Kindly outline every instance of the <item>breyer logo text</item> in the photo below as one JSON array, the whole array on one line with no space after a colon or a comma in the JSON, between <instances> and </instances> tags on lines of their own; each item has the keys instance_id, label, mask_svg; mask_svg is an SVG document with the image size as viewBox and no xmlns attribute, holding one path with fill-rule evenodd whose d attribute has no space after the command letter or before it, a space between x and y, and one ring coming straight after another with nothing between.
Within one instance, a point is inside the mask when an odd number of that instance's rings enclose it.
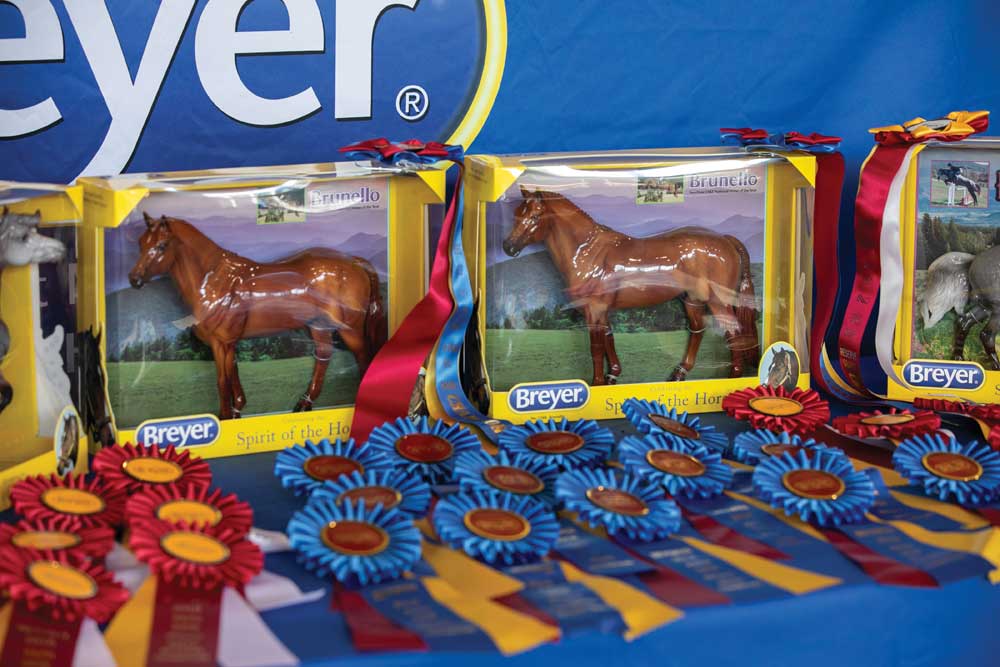
<instances>
[{"instance_id":1,"label":"breyer logo text","mask_svg":"<svg viewBox=\"0 0 1000 667\"><path fill-rule=\"evenodd\" d=\"M141 424L136 431L136 440L138 444L153 445L174 445L178 447L204 446L213 443L220 435L220 423L214 416L208 415L201 416L162 420L147 421Z\"/></svg>"},{"instance_id":2,"label":"breyer logo text","mask_svg":"<svg viewBox=\"0 0 1000 667\"><path fill-rule=\"evenodd\" d=\"M514 412L533 412L576 409L585 406L589 399L589 388L583 381L568 381L548 384L518 385L511 389L508 395L508 405Z\"/></svg>"},{"instance_id":3,"label":"breyer logo text","mask_svg":"<svg viewBox=\"0 0 1000 667\"><path fill-rule=\"evenodd\" d=\"M903 369L903 376L906 382L915 387L967 390L975 390L981 387L986 379L982 367L972 363L915 360L907 363Z\"/></svg>"}]
</instances>

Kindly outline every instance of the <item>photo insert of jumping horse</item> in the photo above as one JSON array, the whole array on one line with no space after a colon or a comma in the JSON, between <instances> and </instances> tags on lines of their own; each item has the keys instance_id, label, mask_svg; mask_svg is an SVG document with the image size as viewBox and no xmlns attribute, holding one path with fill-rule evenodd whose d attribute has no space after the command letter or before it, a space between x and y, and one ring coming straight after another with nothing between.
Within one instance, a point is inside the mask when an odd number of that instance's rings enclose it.
<instances>
[{"instance_id":1,"label":"photo insert of jumping horse","mask_svg":"<svg viewBox=\"0 0 1000 667\"><path fill-rule=\"evenodd\" d=\"M744 244L736 237L696 226L682 227L638 239L598 223L563 194L521 187L522 202L515 211L513 229L501 245L505 254L515 258L526 246L543 243L564 284L569 306L582 311L589 333L594 385L615 384L622 372L609 317L616 310L653 306L678 298L684 307L689 333L684 357L668 376L670 381L684 380L694 367L706 327L705 316L709 313L724 336L730 355L729 376L735 378L756 370L760 349L756 322L757 314L750 256Z\"/></svg>"},{"instance_id":2,"label":"photo insert of jumping horse","mask_svg":"<svg viewBox=\"0 0 1000 667\"><path fill-rule=\"evenodd\" d=\"M313 371L305 392L295 405L295 411L310 410L322 390L336 335L354 356L361 375L387 338L387 319L377 272L367 260L325 248L309 248L269 263L258 262L222 248L188 221L167 216L153 217L144 212L145 229L138 240L139 256L127 279L136 290L157 276L168 275L191 314L195 336L210 347L214 359L219 400L219 416L223 419L238 418L247 401L239 378L236 347L240 340L271 336L291 331L306 330L314 343Z\"/></svg>"}]
</instances>

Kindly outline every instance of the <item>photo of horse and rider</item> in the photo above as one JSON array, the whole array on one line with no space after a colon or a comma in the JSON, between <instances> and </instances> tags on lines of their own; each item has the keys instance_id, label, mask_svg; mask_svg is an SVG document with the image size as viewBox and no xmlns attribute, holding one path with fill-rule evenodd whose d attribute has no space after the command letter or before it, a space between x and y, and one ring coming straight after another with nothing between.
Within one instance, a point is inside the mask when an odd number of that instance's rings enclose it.
<instances>
[{"instance_id":1,"label":"photo of horse and rider","mask_svg":"<svg viewBox=\"0 0 1000 667\"><path fill-rule=\"evenodd\" d=\"M388 207L319 209L291 212L287 221L305 216L307 221L281 225L275 218L259 225L261 211L288 197L226 196L158 192L147 197L118 228L105 231L106 355L108 395L118 428L131 428L148 419L208 413L223 419L353 404L361 374L385 338L388 295ZM380 201L388 201L386 183L369 181L370 188L382 188ZM306 202L300 192L295 201Z\"/></svg>"},{"instance_id":2,"label":"photo of horse and rider","mask_svg":"<svg viewBox=\"0 0 1000 667\"><path fill-rule=\"evenodd\" d=\"M949 160L932 160L930 179L930 205L936 207L987 208L989 197L989 162Z\"/></svg>"},{"instance_id":3,"label":"photo of horse and rider","mask_svg":"<svg viewBox=\"0 0 1000 667\"><path fill-rule=\"evenodd\" d=\"M911 358L976 361L988 369L1000 370L1000 364L995 347L995 337L1000 331L1000 210L989 210L989 193L986 186L990 162L983 160L924 159L922 155L918 162L918 176L920 187L914 253L915 260ZM941 211L949 196L945 179L956 185L956 191L953 206L987 210L964 211Z\"/></svg>"},{"instance_id":4,"label":"photo of horse and rider","mask_svg":"<svg viewBox=\"0 0 1000 667\"><path fill-rule=\"evenodd\" d=\"M637 177L604 175L580 180L534 173L530 182L523 178L486 210L486 317L485 366L494 390L504 391L521 382L582 379L592 385L753 376L758 372L764 304L765 190L766 167L752 167L760 186L757 190L702 194L678 189L684 199L668 206L652 206L637 200Z\"/></svg>"}]
</instances>

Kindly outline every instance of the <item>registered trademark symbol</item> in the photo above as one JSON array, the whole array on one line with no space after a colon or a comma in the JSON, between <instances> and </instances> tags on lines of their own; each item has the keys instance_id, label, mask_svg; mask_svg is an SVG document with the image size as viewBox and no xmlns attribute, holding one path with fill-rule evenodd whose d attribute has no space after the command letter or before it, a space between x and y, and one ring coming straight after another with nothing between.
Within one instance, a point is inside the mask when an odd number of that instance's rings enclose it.
<instances>
[{"instance_id":1,"label":"registered trademark symbol","mask_svg":"<svg viewBox=\"0 0 1000 667\"><path fill-rule=\"evenodd\" d=\"M418 85L407 85L402 88L397 95L396 100L396 109L399 116L405 120L412 122L421 119L427 112L429 108L429 98L425 89Z\"/></svg>"}]
</instances>

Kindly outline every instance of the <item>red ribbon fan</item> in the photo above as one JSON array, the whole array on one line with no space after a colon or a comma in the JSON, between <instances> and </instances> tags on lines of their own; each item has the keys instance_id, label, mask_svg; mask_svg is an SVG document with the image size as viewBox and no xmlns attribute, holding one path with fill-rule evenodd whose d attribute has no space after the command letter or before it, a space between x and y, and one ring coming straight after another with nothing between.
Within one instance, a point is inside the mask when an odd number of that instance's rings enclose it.
<instances>
[{"instance_id":1,"label":"red ribbon fan","mask_svg":"<svg viewBox=\"0 0 1000 667\"><path fill-rule=\"evenodd\" d=\"M723 409L734 418L747 421L755 428L761 428L777 432L787 432L805 435L810 433L820 426L828 422L830 418L829 404L814 390L795 388L790 391L781 387L775 388L762 385L756 387L735 391L724 398L722 404Z\"/></svg>"}]
</instances>

